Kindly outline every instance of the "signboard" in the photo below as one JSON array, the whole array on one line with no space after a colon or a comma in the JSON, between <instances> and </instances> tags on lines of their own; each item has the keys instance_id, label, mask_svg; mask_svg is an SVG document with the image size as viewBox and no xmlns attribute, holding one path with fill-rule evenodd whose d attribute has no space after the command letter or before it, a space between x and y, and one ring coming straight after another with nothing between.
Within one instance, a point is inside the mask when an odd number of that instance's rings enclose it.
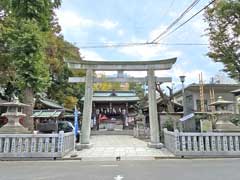
<instances>
[{"instance_id":1,"label":"signboard","mask_svg":"<svg viewBox=\"0 0 240 180\"><path fill-rule=\"evenodd\" d=\"M194 118L194 113L192 113L190 114L185 116L179 119L179 121L183 122L184 121L191 119L193 116Z\"/></svg>"},{"instance_id":2,"label":"signboard","mask_svg":"<svg viewBox=\"0 0 240 180\"><path fill-rule=\"evenodd\" d=\"M200 120L201 130L201 132L212 132L213 128L212 127L212 122L210 120L204 119L202 120Z\"/></svg>"}]
</instances>

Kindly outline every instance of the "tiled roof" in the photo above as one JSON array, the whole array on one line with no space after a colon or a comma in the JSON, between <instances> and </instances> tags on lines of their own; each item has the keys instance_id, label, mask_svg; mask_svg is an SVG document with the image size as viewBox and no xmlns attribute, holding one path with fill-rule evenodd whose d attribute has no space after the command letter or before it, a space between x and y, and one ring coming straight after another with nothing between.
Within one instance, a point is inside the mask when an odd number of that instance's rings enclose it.
<instances>
[{"instance_id":1,"label":"tiled roof","mask_svg":"<svg viewBox=\"0 0 240 180\"><path fill-rule=\"evenodd\" d=\"M63 112L63 110L34 110L32 117L39 118L49 118L53 117L55 118L60 116Z\"/></svg>"},{"instance_id":2,"label":"tiled roof","mask_svg":"<svg viewBox=\"0 0 240 180\"><path fill-rule=\"evenodd\" d=\"M96 91L93 93L93 97L92 101L97 102L106 102L104 101L113 102L125 102L138 101L140 100L139 97L137 97L135 92L133 91L114 91L114 95L113 96L113 91ZM84 97L80 100L84 101Z\"/></svg>"},{"instance_id":3,"label":"tiled roof","mask_svg":"<svg viewBox=\"0 0 240 180\"><path fill-rule=\"evenodd\" d=\"M46 99L40 99L40 103L41 102L46 105L52 108L60 109L64 109L64 107L60 105L53 101Z\"/></svg>"}]
</instances>

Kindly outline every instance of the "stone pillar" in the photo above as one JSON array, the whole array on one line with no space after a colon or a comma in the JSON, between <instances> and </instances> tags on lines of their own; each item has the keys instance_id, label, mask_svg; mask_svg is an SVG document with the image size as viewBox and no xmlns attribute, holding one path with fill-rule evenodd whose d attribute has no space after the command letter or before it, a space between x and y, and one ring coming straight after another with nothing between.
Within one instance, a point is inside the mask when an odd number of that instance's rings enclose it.
<instances>
[{"instance_id":1,"label":"stone pillar","mask_svg":"<svg viewBox=\"0 0 240 180\"><path fill-rule=\"evenodd\" d=\"M93 86L93 70L91 69L87 69L86 72L86 77L85 90L85 94L83 112L83 116L81 132L81 144L82 148L87 148L91 147L90 140L91 121L92 108L92 104Z\"/></svg>"},{"instance_id":2,"label":"stone pillar","mask_svg":"<svg viewBox=\"0 0 240 180\"><path fill-rule=\"evenodd\" d=\"M150 142L148 145L149 147L156 148L161 148L162 146L161 142L160 144L159 129L159 125L157 113L157 109L156 94L156 82L154 72L154 70L150 69L149 69L147 73L148 77L148 94L149 112L150 132Z\"/></svg>"},{"instance_id":3,"label":"stone pillar","mask_svg":"<svg viewBox=\"0 0 240 180\"><path fill-rule=\"evenodd\" d=\"M235 114L239 114L239 106L238 101L239 95L235 95L234 98L234 112Z\"/></svg>"}]
</instances>

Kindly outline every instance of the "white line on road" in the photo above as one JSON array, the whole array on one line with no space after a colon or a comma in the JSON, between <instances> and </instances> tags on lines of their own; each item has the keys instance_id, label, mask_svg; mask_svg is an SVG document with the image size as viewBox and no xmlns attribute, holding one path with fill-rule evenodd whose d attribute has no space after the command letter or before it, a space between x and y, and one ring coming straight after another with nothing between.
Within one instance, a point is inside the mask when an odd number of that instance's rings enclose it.
<instances>
[{"instance_id":1,"label":"white line on road","mask_svg":"<svg viewBox=\"0 0 240 180\"><path fill-rule=\"evenodd\" d=\"M107 165L100 165L100 167L118 167L120 165L109 164L105 164Z\"/></svg>"},{"instance_id":2,"label":"white line on road","mask_svg":"<svg viewBox=\"0 0 240 180\"><path fill-rule=\"evenodd\" d=\"M120 175L116 175L118 176L114 177L115 180L122 180L124 177Z\"/></svg>"}]
</instances>

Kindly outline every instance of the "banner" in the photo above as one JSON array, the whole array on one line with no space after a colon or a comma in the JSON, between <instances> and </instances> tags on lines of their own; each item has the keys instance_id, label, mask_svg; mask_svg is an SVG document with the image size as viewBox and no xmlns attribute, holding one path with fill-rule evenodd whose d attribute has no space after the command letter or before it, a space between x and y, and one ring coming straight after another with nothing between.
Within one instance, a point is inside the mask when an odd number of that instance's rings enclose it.
<instances>
[{"instance_id":1,"label":"banner","mask_svg":"<svg viewBox=\"0 0 240 180\"><path fill-rule=\"evenodd\" d=\"M179 119L179 121L183 121L182 122L187 120L193 117L194 117L194 113L192 113L190 114L185 116Z\"/></svg>"}]
</instances>

